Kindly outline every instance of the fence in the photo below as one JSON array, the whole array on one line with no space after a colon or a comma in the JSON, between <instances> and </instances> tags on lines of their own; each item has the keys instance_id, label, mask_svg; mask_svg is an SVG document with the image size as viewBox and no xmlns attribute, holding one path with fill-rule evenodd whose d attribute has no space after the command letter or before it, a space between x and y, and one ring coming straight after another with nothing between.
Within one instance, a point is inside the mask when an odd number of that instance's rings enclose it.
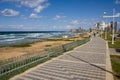
<instances>
[{"instance_id":1,"label":"fence","mask_svg":"<svg viewBox=\"0 0 120 80\"><path fill-rule=\"evenodd\" d=\"M39 53L27 55L22 56L18 58L16 58L12 60L11 61L6 63L7 64L1 65L0 66L0 80L5 80L9 78L14 75L26 70L29 68L34 66L38 64L46 61L52 58L53 57L55 57L63 53L64 52L68 51L78 46L87 42L88 40L89 42L89 38L85 38L84 40L72 42L64 45L55 47L53 48L49 48L44 51L43 51Z\"/></svg>"}]
</instances>

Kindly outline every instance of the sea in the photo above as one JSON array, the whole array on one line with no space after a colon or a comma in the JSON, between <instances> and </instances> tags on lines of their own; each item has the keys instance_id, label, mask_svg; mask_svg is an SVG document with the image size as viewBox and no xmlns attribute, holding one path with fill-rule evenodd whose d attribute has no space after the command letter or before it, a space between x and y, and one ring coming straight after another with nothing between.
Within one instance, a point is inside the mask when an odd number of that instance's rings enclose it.
<instances>
[{"instance_id":1,"label":"sea","mask_svg":"<svg viewBox=\"0 0 120 80\"><path fill-rule=\"evenodd\" d=\"M4 31L0 32L0 46L7 46L17 44L29 42L32 42L43 41L44 38L62 38L64 36L72 37L75 36L75 33L74 33L67 31Z\"/></svg>"}]
</instances>

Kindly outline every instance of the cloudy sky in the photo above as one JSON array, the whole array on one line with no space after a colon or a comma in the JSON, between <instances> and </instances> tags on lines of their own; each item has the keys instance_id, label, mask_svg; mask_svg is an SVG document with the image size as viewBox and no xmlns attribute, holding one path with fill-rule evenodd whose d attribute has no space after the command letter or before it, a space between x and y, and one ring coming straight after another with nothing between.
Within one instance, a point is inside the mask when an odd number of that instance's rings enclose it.
<instances>
[{"instance_id":1,"label":"cloudy sky","mask_svg":"<svg viewBox=\"0 0 120 80\"><path fill-rule=\"evenodd\" d=\"M74 29L80 27L87 29L94 26L95 23L100 21L105 20L105 19L102 18L103 14L103 12L107 11L107 15L112 15L112 9L115 8L116 12L116 13L120 13L120 0L0 0L0 31L29 31L33 30L36 31L40 31L57 30L65 30ZM120 18L117 18L116 21L118 21L118 24L120 24ZM105 21L110 21L113 19L106 19L107 20Z\"/></svg>"}]
</instances>

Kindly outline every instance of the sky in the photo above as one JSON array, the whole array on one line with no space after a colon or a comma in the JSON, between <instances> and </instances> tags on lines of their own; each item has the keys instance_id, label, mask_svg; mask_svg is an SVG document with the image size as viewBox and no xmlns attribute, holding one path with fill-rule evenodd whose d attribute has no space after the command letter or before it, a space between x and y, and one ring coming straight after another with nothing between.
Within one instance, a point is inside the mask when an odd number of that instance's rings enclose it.
<instances>
[{"instance_id":1,"label":"sky","mask_svg":"<svg viewBox=\"0 0 120 80\"><path fill-rule=\"evenodd\" d=\"M79 27L86 29L93 28L96 23L100 21L103 21L108 22L113 20L111 18L107 19L104 19L103 17L103 13L106 12L108 16L109 15L113 15L112 14L113 7L115 10L115 15L118 13L120 13L120 0L0 0L0 31L61 31L65 30L76 29ZM120 26L120 17L115 19L118 23L118 26Z\"/></svg>"}]
</instances>

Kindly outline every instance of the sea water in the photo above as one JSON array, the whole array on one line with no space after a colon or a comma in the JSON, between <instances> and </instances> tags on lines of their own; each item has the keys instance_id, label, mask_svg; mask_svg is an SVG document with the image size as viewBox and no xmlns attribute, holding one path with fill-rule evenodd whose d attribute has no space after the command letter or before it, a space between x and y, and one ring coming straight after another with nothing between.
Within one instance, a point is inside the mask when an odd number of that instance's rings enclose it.
<instances>
[{"instance_id":1,"label":"sea water","mask_svg":"<svg viewBox=\"0 0 120 80\"><path fill-rule=\"evenodd\" d=\"M6 46L16 44L24 43L29 42L33 42L40 41L40 38L42 41L42 38L63 38L61 37L66 36L71 37L75 35L74 33L63 31L25 31L19 32L21 31L17 32L19 31L15 32L16 31L12 32L10 32L6 31L8 32L0 32L0 46Z\"/></svg>"}]
</instances>

